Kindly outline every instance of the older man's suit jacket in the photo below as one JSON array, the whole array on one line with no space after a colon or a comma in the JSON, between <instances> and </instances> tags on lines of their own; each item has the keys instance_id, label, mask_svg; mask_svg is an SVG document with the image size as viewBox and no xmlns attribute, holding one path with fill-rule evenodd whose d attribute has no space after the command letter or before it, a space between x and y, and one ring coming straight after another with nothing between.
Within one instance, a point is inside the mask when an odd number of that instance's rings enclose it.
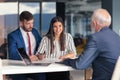
<instances>
[{"instance_id":1,"label":"older man's suit jacket","mask_svg":"<svg viewBox=\"0 0 120 80\"><path fill-rule=\"evenodd\" d=\"M94 34L89 36L88 39L87 43L83 52L78 58L74 59L66 59L63 63L77 69L85 69L91 65L92 63L93 73L92 80L111 80L112 73L114 68L114 66L118 57L119 55L120 57L120 36L107 27L100 30L100 31Z\"/></svg>"},{"instance_id":2,"label":"older man's suit jacket","mask_svg":"<svg viewBox=\"0 0 120 80\"><path fill-rule=\"evenodd\" d=\"M24 48L26 51L25 45L22 34L20 30L20 28L17 29L9 34L8 35L8 53L9 59L18 60L20 60L21 59L18 53L17 48ZM38 32L37 33L37 29L36 31L33 27L32 32L35 38L36 42L36 47L34 53L36 52L38 47L41 40L41 38Z\"/></svg>"}]
</instances>

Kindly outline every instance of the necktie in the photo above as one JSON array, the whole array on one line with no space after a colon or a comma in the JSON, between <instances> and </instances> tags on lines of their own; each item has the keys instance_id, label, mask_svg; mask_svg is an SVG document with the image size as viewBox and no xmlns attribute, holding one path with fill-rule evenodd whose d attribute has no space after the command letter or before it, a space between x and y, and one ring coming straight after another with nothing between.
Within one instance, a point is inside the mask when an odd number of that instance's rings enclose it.
<instances>
[{"instance_id":1,"label":"necktie","mask_svg":"<svg viewBox=\"0 0 120 80\"><path fill-rule=\"evenodd\" d=\"M28 44L28 52L30 56L31 54L31 47L30 36L28 32L27 32Z\"/></svg>"}]
</instances>

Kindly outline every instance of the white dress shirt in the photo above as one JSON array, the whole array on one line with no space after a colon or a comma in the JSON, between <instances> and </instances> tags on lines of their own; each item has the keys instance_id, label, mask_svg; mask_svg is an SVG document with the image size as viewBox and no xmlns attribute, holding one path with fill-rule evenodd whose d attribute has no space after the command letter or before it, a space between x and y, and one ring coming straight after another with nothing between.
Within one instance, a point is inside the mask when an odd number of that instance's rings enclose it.
<instances>
[{"instance_id":1,"label":"white dress shirt","mask_svg":"<svg viewBox=\"0 0 120 80\"><path fill-rule=\"evenodd\" d=\"M26 53L28 54L29 50L29 46L27 38L27 32L25 31L20 27L20 30L22 34L24 41L26 49ZM36 41L34 35L33 36L32 32L28 32L30 37L31 47L31 51L33 55L34 53L34 52L36 45Z\"/></svg>"}]
</instances>

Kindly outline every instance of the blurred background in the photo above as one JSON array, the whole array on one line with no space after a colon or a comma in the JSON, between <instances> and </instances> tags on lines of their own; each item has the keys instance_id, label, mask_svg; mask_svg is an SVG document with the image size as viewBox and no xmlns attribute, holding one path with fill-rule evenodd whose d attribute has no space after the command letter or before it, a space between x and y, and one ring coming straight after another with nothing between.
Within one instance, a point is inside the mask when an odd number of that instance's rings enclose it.
<instances>
[{"instance_id":1,"label":"blurred background","mask_svg":"<svg viewBox=\"0 0 120 80\"><path fill-rule=\"evenodd\" d=\"M65 27L66 32L70 33L72 36L73 37L76 48L78 54L80 54L84 48L86 41L88 35L92 34L90 27L90 19L91 15L95 9L102 8L104 8L108 10L112 17L112 23L110 26L110 28L120 35L120 0L0 0L0 58L5 59L6 59L8 55L7 48L7 35L12 31L19 27L19 15L21 12L26 10L31 12L34 16L34 28L36 28L41 36L42 37L47 33L49 26L51 18L52 18L55 16L60 16L62 17L64 21ZM73 72L70 74L75 75L71 77L71 80L90 80L92 72L90 68L90 70L88 69L89 70L85 70L85 72ZM80 75L78 79L76 75ZM86 77L83 77L84 76Z\"/></svg>"}]
</instances>

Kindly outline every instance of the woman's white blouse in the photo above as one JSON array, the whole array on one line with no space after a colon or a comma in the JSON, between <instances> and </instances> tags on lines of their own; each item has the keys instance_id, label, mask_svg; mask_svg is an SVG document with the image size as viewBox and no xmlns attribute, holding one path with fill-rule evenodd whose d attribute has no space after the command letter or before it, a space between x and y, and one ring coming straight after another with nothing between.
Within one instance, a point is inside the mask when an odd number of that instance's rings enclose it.
<instances>
[{"instance_id":1,"label":"woman's white blouse","mask_svg":"<svg viewBox=\"0 0 120 80\"><path fill-rule=\"evenodd\" d=\"M50 52L51 47L50 44L50 39L49 41L48 37L44 36L42 39L38 49L37 54L40 53L41 54L45 53L46 54L46 58L57 58L61 56L69 53L70 52L71 52L76 55L76 50L72 36L68 33L65 33L66 37L66 38L65 42L66 40L65 45L66 43L65 51L60 51L60 46L58 40L54 40L54 50L52 54Z\"/></svg>"}]
</instances>

